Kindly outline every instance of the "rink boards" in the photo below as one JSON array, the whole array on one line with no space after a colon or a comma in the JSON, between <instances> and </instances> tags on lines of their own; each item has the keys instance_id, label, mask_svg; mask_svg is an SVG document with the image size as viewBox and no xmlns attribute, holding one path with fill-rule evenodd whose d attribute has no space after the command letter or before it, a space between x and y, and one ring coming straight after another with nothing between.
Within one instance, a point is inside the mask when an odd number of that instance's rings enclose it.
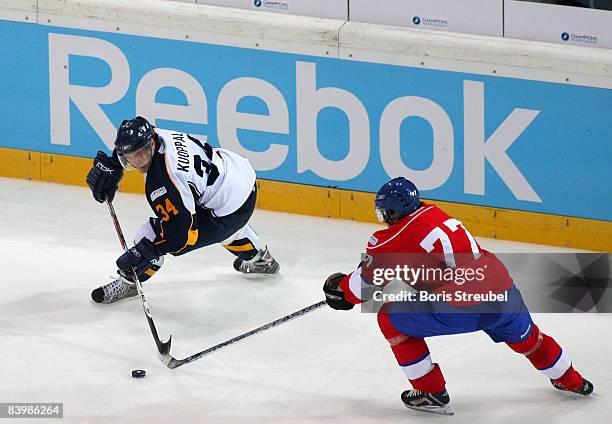
<instances>
[{"instance_id":1,"label":"rink boards","mask_svg":"<svg viewBox=\"0 0 612 424\"><path fill-rule=\"evenodd\" d=\"M551 215L489 207L469 205L434 200L436 204L452 215L457 217L468 226L473 234L484 237L604 251L612 250L610 242L612 235L608 222L571 217ZM374 194L368 193L258 179L259 190L257 207L270 210L368 222L377 222L372 209ZM43 153L0 148L0 172L3 176L68 184L85 185L84 177L91 166L91 159ZM144 193L143 179L139 174L127 173L121 184L120 191L127 192Z\"/></svg>"},{"instance_id":2,"label":"rink boards","mask_svg":"<svg viewBox=\"0 0 612 424\"><path fill-rule=\"evenodd\" d=\"M4 8L0 24L2 97L0 175L82 185L96 150L111 150L116 125L125 118L141 113L159 126L190 132L250 158L260 179L260 207L305 214L372 221L372 193L390 177L405 175L416 183L425 198L436 200L482 236L603 250L612 250L612 203L609 159L612 155L612 54L609 50L550 45L474 36L445 34L324 19L272 15L196 5L153 2L143 11L143 2L38 2L37 12ZM138 176L130 175L121 187L125 191L142 191Z\"/></svg>"}]
</instances>

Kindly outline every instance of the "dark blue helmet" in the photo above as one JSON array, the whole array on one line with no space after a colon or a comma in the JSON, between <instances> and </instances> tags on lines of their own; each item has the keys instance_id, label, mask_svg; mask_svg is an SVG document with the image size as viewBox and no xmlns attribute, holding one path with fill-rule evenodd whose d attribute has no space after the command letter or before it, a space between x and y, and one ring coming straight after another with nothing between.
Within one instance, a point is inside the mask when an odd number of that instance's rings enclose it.
<instances>
[{"instance_id":1,"label":"dark blue helmet","mask_svg":"<svg viewBox=\"0 0 612 424\"><path fill-rule=\"evenodd\" d=\"M402 218L417 210L421 204L418 190L415 185L404 177L398 177L384 184L377 193L375 200L375 208L378 219L389 224L393 224Z\"/></svg>"},{"instance_id":2,"label":"dark blue helmet","mask_svg":"<svg viewBox=\"0 0 612 424\"><path fill-rule=\"evenodd\" d=\"M152 125L143 117L138 116L133 119L123 121L118 129L116 139L114 144L118 154L120 155L133 152L143 147L149 143L153 135Z\"/></svg>"},{"instance_id":3,"label":"dark blue helmet","mask_svg":"<svg viewBox=\"0 0 612 424\"><path fill-rule=\"evenodd\" d=\"M123 121L118 129L116 138L114 143L118 158L123 167L129 170L132 168L128 157L131 153L145 147L152 158L153 153L153 149L151 141L153 138L153 129L150 123L144 117L138 116L133 119Z\"/></svg>"}]
</instances>

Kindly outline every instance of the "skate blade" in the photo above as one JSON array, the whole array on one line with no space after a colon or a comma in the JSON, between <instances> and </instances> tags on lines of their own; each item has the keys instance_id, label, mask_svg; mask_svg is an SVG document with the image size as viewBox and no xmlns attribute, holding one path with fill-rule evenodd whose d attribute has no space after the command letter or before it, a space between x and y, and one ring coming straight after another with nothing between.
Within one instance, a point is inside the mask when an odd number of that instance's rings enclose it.
<instances>
[{"instance_id":1,"label":"skate blade","mask_svg":"<svg viewBox=\"0 0 612 424\"><path fill-rule=\"evenodd\" d=\"M450 404L443 406L445 407L437 406L433 406L419 407L410 405L403 403L407 408L415 410L422 412L431 413L442 415L446 415L450 416L454 415L454 410Z\"/></svg>"}]
</instances>

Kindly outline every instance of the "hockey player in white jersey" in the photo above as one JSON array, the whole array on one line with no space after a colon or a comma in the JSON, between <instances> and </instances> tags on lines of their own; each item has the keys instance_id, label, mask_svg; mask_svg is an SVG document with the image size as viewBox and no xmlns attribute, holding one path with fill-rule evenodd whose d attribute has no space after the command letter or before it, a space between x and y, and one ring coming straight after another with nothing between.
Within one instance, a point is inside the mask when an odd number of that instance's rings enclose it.
<instances>
[{"instance_id":1,"label":"hockey player in white jersey","mask_svg":"<svg viewBox=\"0 0 612 424\"><path fill-rule=\"evenodd\" d=\"M146 175L145 192L148 202L155 214L137 232L134 239L135 245L117 259L118 277L110 283L95 289L91 295L96 303L111 303L138 293L131 279L131 268L135 269L141 281L147 281L162 265L166 254L177 256L205 246L219 243L236 257L233 265L236 270L243 273L273 274L279 271L279 265L248 223L255 207L257 192L255 181L255 172L247 159L226 149L216 148L185 133L153 127L145 118L139 116L130 120L124 120L118 130L112 157L99 151L86 180L97 202L112 201L125 169L136 169Z\"/></svg>"}]
</instances>

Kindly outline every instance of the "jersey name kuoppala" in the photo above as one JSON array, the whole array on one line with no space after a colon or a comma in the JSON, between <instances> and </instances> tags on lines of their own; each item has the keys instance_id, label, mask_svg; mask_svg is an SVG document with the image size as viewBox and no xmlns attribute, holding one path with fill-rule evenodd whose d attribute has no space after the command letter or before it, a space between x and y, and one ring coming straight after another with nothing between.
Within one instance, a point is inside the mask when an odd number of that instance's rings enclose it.
<instances>
[{"instance_id":1,"label":"jersey name kuoppala","mask_svg":"<svg viewBox=\"0 0 612 424\"><path fill-rule=\"evenodd\" d=\"M168 178L176 188L180 195L181 201L190 213L195 213L197 205L210 210L216 216L226 216L237 210L246 200L252 191L255 181L255 172L247 159L231 151L220 148L214 148L210 145L184 133L154 128L160 142L158 153L164 156L165 168ZM167 189L163 184L159 187L153 188L149 196L151 203Z\"/></svg>"}]
</instances>

